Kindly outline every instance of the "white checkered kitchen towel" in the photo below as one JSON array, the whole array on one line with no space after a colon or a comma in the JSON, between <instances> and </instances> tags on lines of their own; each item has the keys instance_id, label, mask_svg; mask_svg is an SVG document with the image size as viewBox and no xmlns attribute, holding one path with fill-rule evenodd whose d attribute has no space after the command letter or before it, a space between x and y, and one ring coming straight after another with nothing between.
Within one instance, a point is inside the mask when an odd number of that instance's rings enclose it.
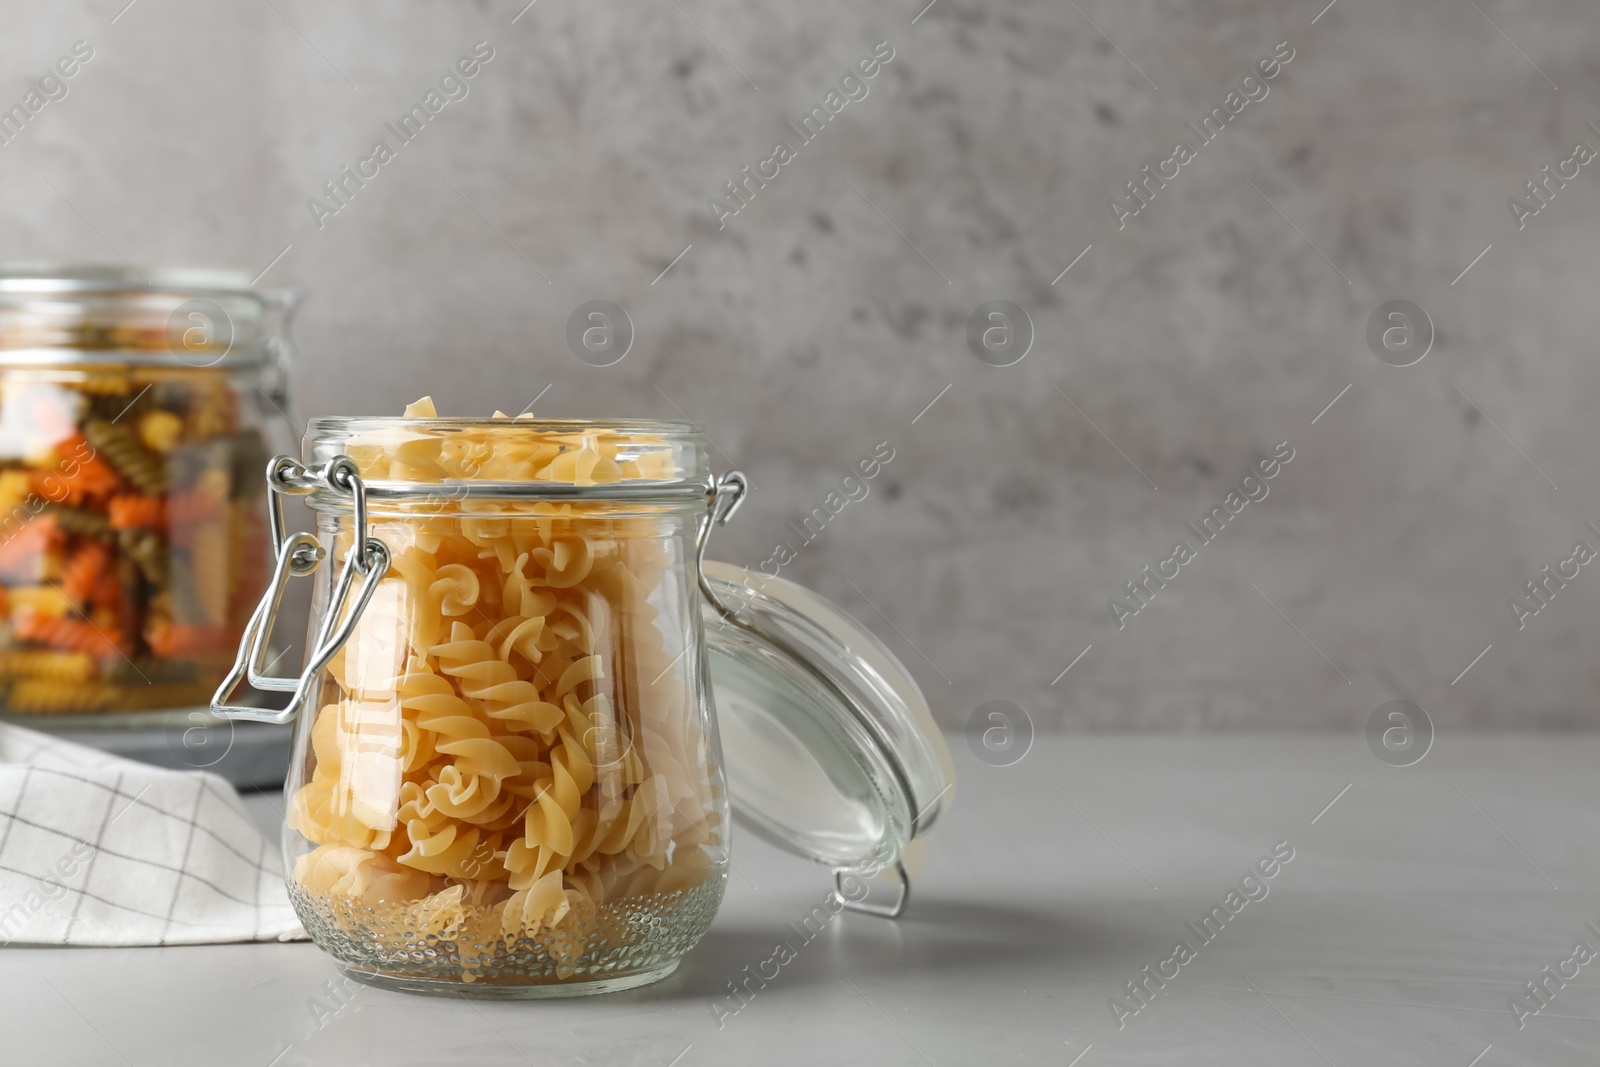
<instances>
[{"instance_id":1,"label":"white checkered kitchen towel","mask_svg":"<svg viewBox=\"0 0 1600 1067\"><path fill-rule=\"evenodd\" d=\"M251 822L231 784L211 773L166 770L106 754L56 737L0 723L0 943L124 946L287 940L305 936L288 901L277 842L269 843Z\"/></svg>"}]
</instances>

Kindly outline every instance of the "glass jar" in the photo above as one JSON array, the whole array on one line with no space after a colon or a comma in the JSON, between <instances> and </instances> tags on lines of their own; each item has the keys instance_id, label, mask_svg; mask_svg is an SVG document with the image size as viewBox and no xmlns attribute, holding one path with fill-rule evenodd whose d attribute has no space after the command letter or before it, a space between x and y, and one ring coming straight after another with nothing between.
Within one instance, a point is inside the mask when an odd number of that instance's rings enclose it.
<instances>
[{"instance_id":1,"label":"glass jar","mask_svg":"<svg viewBox=\"0 0 1600 1067\"><path fill-rule=\"evenodd\" d=\"M897 915L905 900L904 850L948 801L948 754L905 700L927 707L889 651L823 601L807 606L790 585L703 561L709 531L737 508L746 486L737 471L711 479L704 436L684 422L433 419L430 406L421 416L314 419L306 435L307 466L280 456L269 467L278 566L212 709L229 718L297 722L284 843L290 896L312 939L355 979L400 990L513 997L567 996L639 986L668 975L708 929L724 892L729 852L729 792L711 694L726 695L739 728L739 785L760 833L834 867L839 905ZM301 675L272 676L264 658L282 592L294 576L315 573L311 642ZM894 906L870 905L844 878L897 869L902 887ZM292 695L277 712L228 703L231 688L243 680ZM318 516L316 535L284 533L282 496L303 495Z\"/></svg>"},{"instance_id":2,"label":"glass jar","mask_svg":"<svg viewBox=\"0 0 1600 1067\"><path fill-rule=\"evenodd\" d=\"M243 274L191 271L139 272L129 268L0 268L0 619L0 712L44 728L92 728L114 716L161 727L176 708L204 717L209 694L225 675L247 620L266 583L269 548L261 470L288 435L285 398L289 352L285 330L294 302L290 294L256 291Z\"/></svg>"}]
</instances>

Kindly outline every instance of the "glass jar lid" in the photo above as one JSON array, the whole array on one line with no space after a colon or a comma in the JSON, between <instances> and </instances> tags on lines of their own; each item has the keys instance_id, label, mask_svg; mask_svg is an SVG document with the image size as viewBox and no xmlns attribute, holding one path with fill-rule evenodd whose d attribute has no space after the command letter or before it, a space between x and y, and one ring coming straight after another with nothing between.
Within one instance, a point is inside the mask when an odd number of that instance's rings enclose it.
<instances>
[{"instance_id":1,"label":"glass jar lid","mask_svg":"<svg viewBox=\"0 0 1600 1067\"><path fill-rule=\"evenodd\" d=\"M255 289L249 276L236 271L193 269L139 270L127 265L0 265L0 361L12 365L113 364L236 367L283 359L280 335L299 298L293 292Z\"/></svg>"},{"instance_id":2,"label":"glass jar lid","mask_svg":"<svg viewBox=\"0 0 1600 1067\"><path fill-rule=\"evenodd\" d=\"M734 815L743 825L783 849L839 869L875 871L901 863L908 843L928 831L949 802L954 780L953 762L922 693L902 664L882 642L837 606L793 582L710 560L702 561L705 627L709 665Z\"/></svg>"}]
</instances>

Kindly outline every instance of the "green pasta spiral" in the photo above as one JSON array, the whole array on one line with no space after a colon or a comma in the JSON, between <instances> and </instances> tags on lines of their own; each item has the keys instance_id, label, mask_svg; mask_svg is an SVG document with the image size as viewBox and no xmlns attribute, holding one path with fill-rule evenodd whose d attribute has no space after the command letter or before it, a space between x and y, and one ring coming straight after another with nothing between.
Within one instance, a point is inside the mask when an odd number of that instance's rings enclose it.
<instances>
[{"instance_id":1,"label":"green pasta spiral","mask_svg":"<svg viewBox=\"0 0 1600 1067\"><path fill-rule=\"evenodd\" d=\"M100 420L90 420L83 425L83 432L92 447L106 458L113 467L146 495L158 496L166 492L168 485L167 473L163 461L144 447L126 425Z\"/></svg>"},{"instance_id":2,"label":"green pasta spiral","mask_svg":"<svg viewBox=\"0 0 1600 1067\"><path fill-rule=\"evenodd\" d=\"M52 503L47 507L47 512L55 517L58 526L68 533L103 541L113 540L113 533L109 520L105 515L82 508Z\"/></svg>"},{"instance_id":3,"label":"green pasta spiral","mask_svg":"<svg viewBox=\"0 0 1600 1067\"><path fill-rule=\"evenodd\" d=\"M164 539L154 531L130 529L120 531L118 539L121 550L125 556L133 560L148 582L158 587L166 587L170 576L168 553Z\"/></svg>"},{"instance_id":4,"label":"green pasta spiral","mask_svg":"<svg viewBox=\"0 0 1600 1067\"><path fill-rule=\"evenodd\" d=\"M196 665L190 661L165 659L151 656L132 659L121 658L107 665L104 671L104 680L113 684L130 685L194 683L198 676Z\"/></svg>"}]
</instances>

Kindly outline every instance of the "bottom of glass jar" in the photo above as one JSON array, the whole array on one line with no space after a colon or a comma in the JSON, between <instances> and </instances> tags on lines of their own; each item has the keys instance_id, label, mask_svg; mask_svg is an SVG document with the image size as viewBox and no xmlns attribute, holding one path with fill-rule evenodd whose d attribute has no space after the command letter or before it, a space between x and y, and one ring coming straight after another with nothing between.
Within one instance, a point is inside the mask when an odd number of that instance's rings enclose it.
<instances>
[{"instance_id":1,"label":"bottom of glass jar","mask_svg":"<svg viewBox=\"0 0 1600 1067\"><path fill-rule=\"evenodd\" d=\"M598 978L584 981L568 981L531 985L505 985L444 979L435 980L394 976L341 965L338 970L355 980L381 989L427 995L456 997L464 995L477 998L516 1000L570 998L626 990L654 983L671 975L678 968L679 960L674 959L656 968L622 976Z\"/></svg>"},{"instance_id":2,"label":"bottom of glass jar","mask_svg":"<svg viewBox=\"0 0 1600 1067\"><path fill-rule=\"evenodd\" d=\"M574 909L557 925L506 936L495 908L462 906L447 925L417 904L373 903L308 890L291 879L288 884L290 898L306 930L318 947L329 953L344 972L365 983L401 991L521 999L575 996L632 988L665 978L707 930L724 893L725 877L720 870L698 885L671 893L626 896Z\"/></svg>"}]
</instances>

